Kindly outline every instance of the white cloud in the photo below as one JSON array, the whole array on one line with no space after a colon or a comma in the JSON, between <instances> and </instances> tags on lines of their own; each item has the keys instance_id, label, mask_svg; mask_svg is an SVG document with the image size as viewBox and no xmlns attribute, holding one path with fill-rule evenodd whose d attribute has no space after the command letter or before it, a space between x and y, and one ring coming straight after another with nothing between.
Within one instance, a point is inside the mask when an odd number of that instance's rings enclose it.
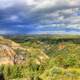
<instances>
[{"instance_id":1,"label":"white cloud","mask_svg":"<svg viewBox=\"0 0 80 80\"><path fill-rule=\"evenodd\" d=\"M60 8L64 7L62 8L67 7L79 7L80 6L79 2L80 4L80 0L23 0L27 3L25 4L29 6L34 6L33 9L34 10L36 10L41 9L39 10L44 9L45 9L53 7L53 9L58 8L62 7Z\"/></svg>"},{"instance_id":2,"label":"white cloud","mask_svg":"<svg viewBox=\"0 0 80 80\"><path fill-rule=\"evenodd\" d=\"M0 0L0 9L2 9L7 8L12 6L14 1L12 0Z\"/></svg>"},{"instance_id":3,"label":"white cloud","mask_svg":"<svg viewBox=\"0 0 80 80\"><path fill-rule=\"evenodd\" d=\"M7 20L14 21L18 21L19 19L20 18L16 15L11 15L11 16L7 18Z\"/></svg>"},{"instance_id":4,"label":"white cloud","mask_svg":"<svg viewBox=\"0 0 80 80\"><path fill-rule=\"evenodd\" d=\"M41 19L40 23L41 27L40 25L39 28L46 27L46 26L49 27L61 27L62 29L62 27L76 29L80 29L80 15L77 14L80 13L80 12L79 8L71 8L69 9L59 10L46 15L46 13L44 17L43 15L43 19ZM43 23L44 25L42 27L42 25Z\"/></svg>"},{"instance_id":5,"label":"white cloud","mask_svg":"<svg viewBox=\"0 0 80 80\"><path fill-rule=\"evenodd\" d=\"M18 33L16 31L6 30L0 30L0 34L6 35L7 34L13 34Z\"/></svg>"},{"instance_id":6,"label":"white cloud","mask_svg":"<svg viewBox=\"0 0 80 80\"><path fill-rule=\"evenodd\" d=\"M54 7L67 6L72 6L70 7L75 6L80 6L79 2L80 4L80 0L0 0L0 7L7 8L5 7L10 7L12 5L18 3L16 4L21 4L21 3L28 6L36 6L33 8L39 9L48 8L53 6ZM58 6L58 4L59 4L59 5Z\"/></svg>"},{"instance_id":7,"label":"white cloud","mask_svg":"<svg viewBox=\"0 0 80 80\"><path fill-rule=\"evenodd\" d=\"M29 34L69 34L76 35L80 35L80 32L74 31L67 32L65 31L59 30L61 31L36 31L28 33Z\"/></svg>"}]
</instances>

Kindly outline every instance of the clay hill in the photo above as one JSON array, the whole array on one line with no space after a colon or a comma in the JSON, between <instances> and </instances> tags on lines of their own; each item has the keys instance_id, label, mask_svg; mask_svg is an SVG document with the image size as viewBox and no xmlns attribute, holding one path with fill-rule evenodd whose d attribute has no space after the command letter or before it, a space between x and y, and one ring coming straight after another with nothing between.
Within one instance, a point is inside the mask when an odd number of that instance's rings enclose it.
<instances>
[{"instance_id":1,"label":"clay hill","mask_svg":"<svg viewBox=\"0 0 80 80\"><path fill-rule=\"evenodd\" d=\"M28 65L28 61L30 63L31 58L35 56L34 60L31 60L34 62L38 64L39 64L46 61L48 59L50 58L43 52L45 51L42 51L42 50L38 48L28 47L26 46L25 48L23 45L23 48L21 44L20 46L20 44L13 41L9 39L3 38L5 37L0 36L0 65L5 64L13 65L16 64L20 64L27 63Z\"/></svg>"},{"instance_id":2,"label":"clay hill","mask_svg":"<svg viewBox=\"0 0 80 80\"><path fill-rule=\"evenodd\" d=\"M26 55L26 50L18 44L11 40L7 39L3 38L5 37L0 36L0 65L5 64L9 64L13 65L14 64L23 63L24 57L25 53Z\"/></svg>"}]
</instances>

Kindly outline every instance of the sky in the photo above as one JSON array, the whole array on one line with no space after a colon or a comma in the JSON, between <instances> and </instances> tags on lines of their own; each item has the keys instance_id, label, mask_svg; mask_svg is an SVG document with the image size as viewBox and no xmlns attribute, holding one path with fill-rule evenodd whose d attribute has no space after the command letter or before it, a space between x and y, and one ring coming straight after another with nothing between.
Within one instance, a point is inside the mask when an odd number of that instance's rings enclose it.
<instances>
[{"instance_id":1,"label":"sky","mask_svg":"<svg viewBox=\"0 0 80 80\"><path fill-rule=\"evenodd\" d=\"M80 34L80 0L0 0L0 34Z\"/></svg>"}]
</instances>

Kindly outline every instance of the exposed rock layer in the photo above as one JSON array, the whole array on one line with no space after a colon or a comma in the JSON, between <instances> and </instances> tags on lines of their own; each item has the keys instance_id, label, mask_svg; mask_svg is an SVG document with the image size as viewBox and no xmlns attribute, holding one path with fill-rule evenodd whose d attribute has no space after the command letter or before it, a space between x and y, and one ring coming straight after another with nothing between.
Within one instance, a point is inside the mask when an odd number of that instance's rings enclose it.
<instances>
[{"instance_id":1,"label":"exposed rock layer","mask_svg":"<svg viewBox=\"0 0 80 80\"><path fill-rule=\"evenodd\" d=\"M18 56L23 57L22 51L24 53L25 53L25 49L18 44L11 40L6 39L1 36L0 37L0 65L3 64L9 64L13 65L14 63L16 64L21 61L22 61L21 58L18 57L18 60L16 56L20 55ZM20 61L19 62L19 60L20 60ZM15 62L15 61L16 61L17 62Z\"/></svg>"}]
</instances>

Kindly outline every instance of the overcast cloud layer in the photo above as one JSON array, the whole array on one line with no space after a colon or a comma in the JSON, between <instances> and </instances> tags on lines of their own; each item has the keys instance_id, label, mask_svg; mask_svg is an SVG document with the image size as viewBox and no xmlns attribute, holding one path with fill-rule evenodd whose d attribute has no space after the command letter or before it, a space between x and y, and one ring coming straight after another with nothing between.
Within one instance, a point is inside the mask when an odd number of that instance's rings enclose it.
<instances>
[{"instance_id":1,"label":"overcast cloud layer","mask_svg":"<svg viewBox=\"0 0 80 80\"><path fill-rule=\"evenodd\" d=\"M80 0L0 0L0 34L47 34L45 33L50 34L58 34L56 33L63 34L80 34L80 3L79 5L80 1Z\"/></svg>"}]
</instances>

